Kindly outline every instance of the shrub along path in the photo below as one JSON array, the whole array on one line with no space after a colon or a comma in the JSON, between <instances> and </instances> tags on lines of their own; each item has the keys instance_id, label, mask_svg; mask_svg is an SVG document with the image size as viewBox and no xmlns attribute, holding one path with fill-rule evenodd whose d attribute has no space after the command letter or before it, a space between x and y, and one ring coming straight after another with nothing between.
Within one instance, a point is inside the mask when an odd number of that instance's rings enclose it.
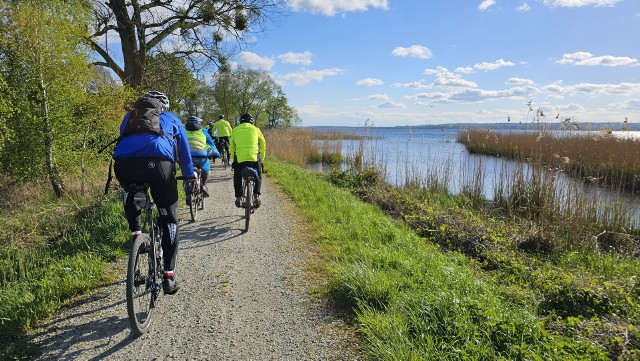
<instances>
[{"instance_id":1,"label":"shrub along path","mask_svg":"<svg viewBox=\"0 0 640 361\"><path fill-rule=\"evenodd\" d=\"M263 186L263 205L252 217L249 233L243 233L242 211L233 205L232 172L215 167L208 186L211 197L196 223L181 222L181 239L178 266L178 280L182 288L175 296L162 296L149 333L137 338L132 337L127 316L124 286L126 259L113 265L113 271L120 274L118 283L96 290L90 296L79 300L52 319L48 320L32 333L32 340L41 344L43 354L40 358L61 360L90 359L126 360L137 359L213 359L217 360L282 359L324 360L331 359L359 359L359 354L354 349L351 334L336 314L309 291L307 265L313 264L313 251L305 245L307 237L297 231L304 226L290 207L290 202L267 177ZM182 220L189 220L188 209L181 203L180 214ZM313 277L314 283L323 282Z\"/></svg>"}]
</instances>

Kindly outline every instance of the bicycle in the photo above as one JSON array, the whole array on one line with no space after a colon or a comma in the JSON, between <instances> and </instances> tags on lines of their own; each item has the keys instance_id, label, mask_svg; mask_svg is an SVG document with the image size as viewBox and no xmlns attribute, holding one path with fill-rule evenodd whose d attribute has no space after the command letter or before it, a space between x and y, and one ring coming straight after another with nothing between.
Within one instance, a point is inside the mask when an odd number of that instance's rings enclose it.
<instances>
[{"instance_id":1,"label":"bicycle","mask_svg":"<svg viewBox=\"0 0 640 361\"><path fill-rule=\"evenodd\" d=\"M149 183L133 184L129 187L134 198L134 204L142 210L142 234L135 238L131 246L131 251L129 256L126 283L126 296L128 317L133 330L138 336L144 334L150 327L152 316L162 289L163 269L162 230L158 222L158 216L155 205L149 195Z\"/></svg>"},{"instance_id":2,"label":"bicycle","mask_svg":"<svg viewBox=\"0 0 640 361\"><path fill-rule=\"evenodd\" d=\"M205 204L205 198L201 187L201 177L202 169L196 165L194 165L194 174L196 179L195 182L189 185L191 188L191 201L189 205L189 208L192 222L195 222L197 219L198 210L204 210ZM176 177L176 179L183 180L187 180L182 177ZM187 186L183 187L186 191ZM196 155L191 157L197 157Z\"/></svg>"},{"instance_id":3,"label":"bicycle","mask_svg":"<svg viewBox=\"0 0 640 361\"><path fill-rule=\"evenodd\" d=\"M241 169L242 183L242 187L243 191L242 196L242 206L244 209L245 227L244 231L247 232L249 228L251 214L253 214L255 210L255 207L253 203L253 191L255 183L256 178L258 177L258 173L256 169L252 167L245 167Z\"/></svg>"},{"instance_id":4,"label":"bicycle","mask_svg":"<svg viewBox=\"0 0 640 361\"><path fill-rule=\"evenodd\" d=\"M229 144L228 143L225 139L221 139L217 137L216 137L215 141L214 141L219 152L225 171L230 164L228 149Z\"/></svg>"}]
</instances>

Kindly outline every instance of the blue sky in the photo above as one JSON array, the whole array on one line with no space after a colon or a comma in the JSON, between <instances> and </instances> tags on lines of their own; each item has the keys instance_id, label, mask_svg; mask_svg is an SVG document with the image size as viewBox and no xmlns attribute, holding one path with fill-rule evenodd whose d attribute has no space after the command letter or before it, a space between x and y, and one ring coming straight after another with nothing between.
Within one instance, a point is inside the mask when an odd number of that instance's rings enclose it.
<instances>
[{"instance_id":1,"label":"blue sky","mask_svg":"<svg viewBox=\"0 0 640 361\"><path fill-rule=\"evenodd\" d=\"M267 71L282 85L291 105L297 109L305 125L388 126L456 123L531 122L539 109L543 112L542 122L555 122L568 118L581 123L599 121L640 122L640 0L429 0L288 0L288 13L266 24L264 31L256 34L234 61L244 67Z\"/></svg>"}]
</instances>

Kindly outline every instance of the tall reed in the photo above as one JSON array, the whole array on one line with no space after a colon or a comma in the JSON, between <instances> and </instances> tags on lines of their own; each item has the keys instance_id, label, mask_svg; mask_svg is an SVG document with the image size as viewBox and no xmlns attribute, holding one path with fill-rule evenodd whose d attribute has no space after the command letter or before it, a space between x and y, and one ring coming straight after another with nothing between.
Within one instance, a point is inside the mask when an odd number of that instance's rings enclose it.
<instances>
[{"instance_id":1,"label":"tall reed","mask_svg":"<svg viewBox=\"0 0 640 361\"><path fill-rule=\"evenodd\" d=\"M561 169L570 174L581 178L588 182L624 190L634 194L640 184L640 143L637 139L613 137L609 131L595 132L546 131L536 132L518 132L502 133L489 131L469 130L459 135L458 141L466 146L471 153L502 156L523 161L533 161L548 168Z\"/></svg>"}]
</instances>

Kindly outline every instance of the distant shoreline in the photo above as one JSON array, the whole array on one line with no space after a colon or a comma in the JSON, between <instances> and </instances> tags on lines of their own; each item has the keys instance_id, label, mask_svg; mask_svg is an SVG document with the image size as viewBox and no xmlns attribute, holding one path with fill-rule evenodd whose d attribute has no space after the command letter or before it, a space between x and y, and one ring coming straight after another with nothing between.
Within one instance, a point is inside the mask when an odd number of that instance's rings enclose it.
<instances>
[{"instance_id":1,"label":"distant shoreline","mask_svg":"<svg viewBox=\"0 0 640 361\"><path fill-rule=\"evenodd\" d=\"M440 129L459 129L463 128L500 129L528 130L537 129L540 125L548 127L551 130L562 130L562 124L558 122L538 123L458 123L436 124L407 125L397 126L373 126L370 128L377 128L381 129L386 128L396 129L401 128ZM585 123L579 123L582 128L576 131L585 130L590 130L597 131L607 127L614 131L623 131L623 122L587 122ZM342 125L338 126L324 125L319 126L299 126L303 128L318 129L367 128L363 126L346 126ZM640 131L640 123L627 123L627 127L629 131Z\"/></svg>"}]
</instances>

